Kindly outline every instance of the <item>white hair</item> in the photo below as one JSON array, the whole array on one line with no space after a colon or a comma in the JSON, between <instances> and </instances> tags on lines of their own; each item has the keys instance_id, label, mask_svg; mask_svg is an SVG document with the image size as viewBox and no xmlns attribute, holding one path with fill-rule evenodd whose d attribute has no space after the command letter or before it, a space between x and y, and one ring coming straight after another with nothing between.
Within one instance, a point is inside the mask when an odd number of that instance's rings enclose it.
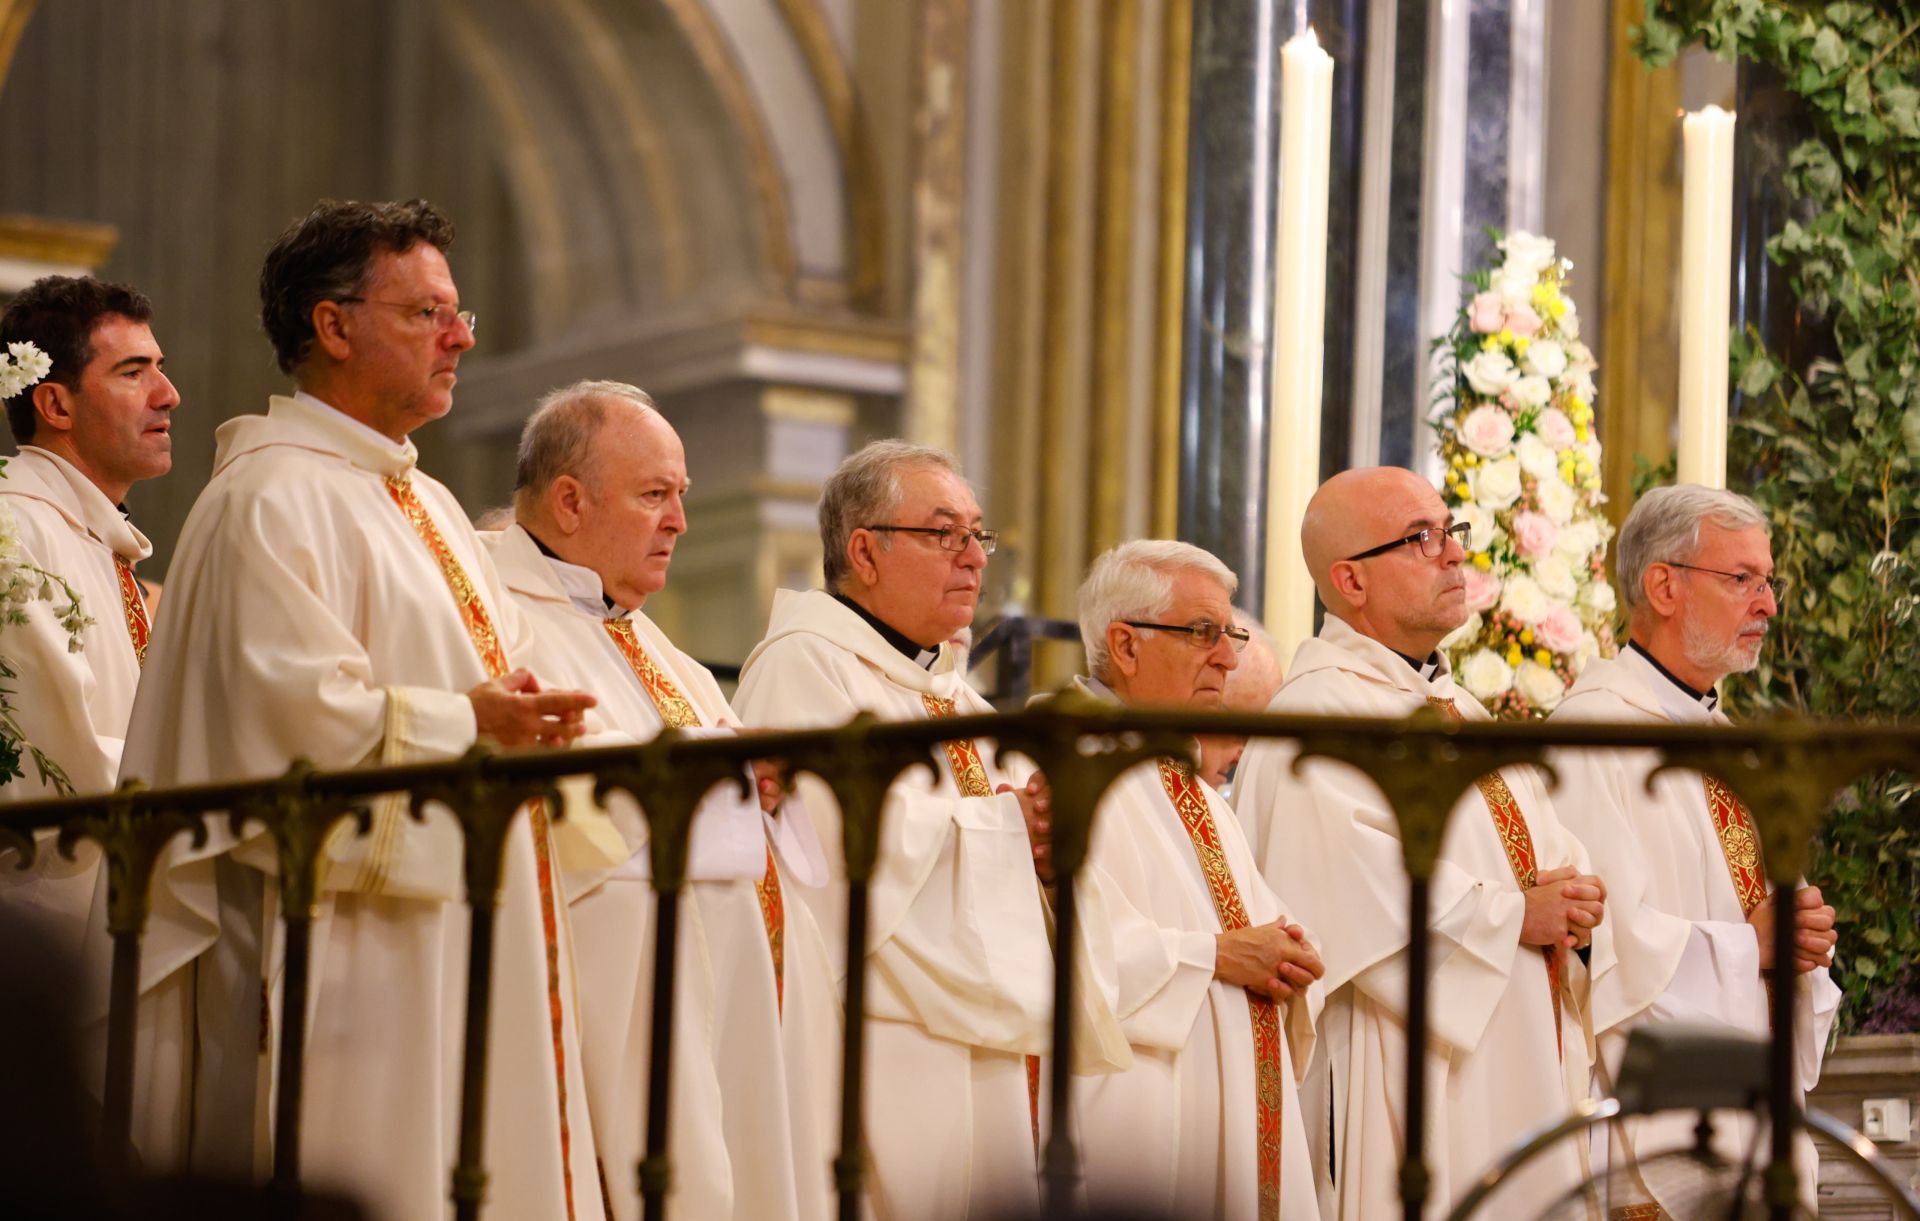
<instances>
[{"instance_id":1,"label":"white hair","mask_svg":"<svg viewBox=\"0 0 1920 1221\"><path fill-rule=\"evenodd\" d=\"M1618 593L1631 613L1645 608L1644 574L1653 563L1688 563L1698 554L1702 523L1710 522L1727 530L1770 529L1765 512L1752 500L1736 493L1694 484L1682 484L1651 489L1639 498L1623 524L1616 543L1615 564Z\"/></svg>"},{"instance_id":2,"label":"white hair","mask_svg":"<svg viewBox=\"0 0 1920 1221\"><path fill-rule=\"evenodd\" d=\"M1105 681L1110 660L1106 630L1113 622L1131 619L1153 619L1166 613L1172 605L1174 573L1197 570L1219 581L1229 598L1238 590L1238 578L1217 557L1198 547L1180 541L1142 539L1122 543L1095 559L1077 593L1077 614L1090 675Z\"/></svg>"},{"instance_id":3,"label":"white hair","mask_svg":"<svg viewBox=\"0 0 1920 1221\"><path fill-rule=\"evenodd\" d=\"M609 403L626 403L640 409L643 414L659 414L656 404L646 392L624 382L588 379L549 391L540 401L524 425L516 457L515 509L527 509L562 475L584 478L606 419Z\"/></svg>"}]
</instances>

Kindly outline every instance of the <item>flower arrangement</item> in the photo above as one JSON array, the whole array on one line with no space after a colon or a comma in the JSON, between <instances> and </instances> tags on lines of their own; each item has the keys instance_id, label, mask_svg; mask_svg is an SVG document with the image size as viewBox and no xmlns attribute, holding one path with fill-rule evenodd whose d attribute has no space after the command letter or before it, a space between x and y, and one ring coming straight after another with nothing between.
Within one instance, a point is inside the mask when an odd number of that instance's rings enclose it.
<instances>
[{"instance_id":1,"label":"flower arrangement","mask_svg":"<svg viewBox=\"0 0 1920 1221\"><path fill-rule=\"evenodd\" d=\"M1503 263L1467 277L1472 290L1451 333L1436 342L1441 367L1433 419L1445 468L1444 495L1458 521L1468 522L1466 581L1468 620L1443 642L1461 684L1500 718L1546 716L1592 656L1613 653L1615 594L1606 579L1605 555L1613 530L1601 513L1600 448L1594 429L1594 359L1579 337L1578 312L1565 290L1572 263L1557 257L1552 240L1517 231L1495 240Z\"/></svg>"},{"instance_id":2,"label":"flower arrangement","mask_svg":"<svg viewBox=\"0 0 1920 1221\"><path fill-rule=\"evenodd\" d=\"M81 652L81 633L93 622L82 610L78 593L63 578L24 560L13 515L0 505L0 637L9 628L26 626L29 604L36 600L52 603L55 621L66 635L69 652ZM60 765L30 743L17 720L11 685L19 676L10 659L0 653L0 786L24 775L22 759L30 759L41 781L64 795L73 789ZM32 343L13 343L0 359L0 401L10 398L42 380L50 370L51 360ZM0 478L4 478L4 461L0 461Z\"/></svg>"}]
</instances>

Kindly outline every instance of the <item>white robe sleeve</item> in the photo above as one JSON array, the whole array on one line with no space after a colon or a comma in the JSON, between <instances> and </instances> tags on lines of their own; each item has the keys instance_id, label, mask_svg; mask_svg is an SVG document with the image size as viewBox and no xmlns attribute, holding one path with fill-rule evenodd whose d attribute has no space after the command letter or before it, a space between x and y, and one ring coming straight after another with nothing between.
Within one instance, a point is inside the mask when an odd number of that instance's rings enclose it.
<instances>
[{"instance_id":1,"label":"white robe sleeve","mask_svg":"<svg viewBox=\"0 0 1920 1221\"><path fill-rule=\"evenodd\" d=\"M25 622L7 630L5 646L8 662L18 677L11 683L15 718L27 741L40 750L64 772L77 794L100 793L114 788L124 744L124 736L100 732L96 725L116 718L98 715L99 684L85 654L68 651L69 637L56 618L55 604L37 600L24 606ZM83 600L81 611L96 621L86 634L94 638L107 631L125 632L121 605L99 606ZM20 762L24 783L16 780L7 797L53 796L53 785L41 785L33 760L23 752ZM35 546L34 531L21 523L22 562L58 573L61 567Z\"/></svg>"}]
</instances>

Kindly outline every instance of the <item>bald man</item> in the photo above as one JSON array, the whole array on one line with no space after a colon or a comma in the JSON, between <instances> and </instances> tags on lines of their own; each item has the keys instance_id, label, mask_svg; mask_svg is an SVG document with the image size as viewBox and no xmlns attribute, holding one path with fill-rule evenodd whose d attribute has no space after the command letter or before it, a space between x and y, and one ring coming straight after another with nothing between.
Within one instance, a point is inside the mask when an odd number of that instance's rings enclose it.
<instances>
[{"instance_id":1,"label":"bald man","mask_svg":"<svg viewBox=\"0 0 1920 1221\"><path fill-rule=\"evenodd\" d=\"M1426 1214L1439 1215L1498 1156L1526 1133L1565 1116L1587 1092L1588 1044L1574 982L1583 965L1570 951L1590 945L1595 969L1611 961L1600 879L1586 875L1584 850L1556 819L1544 787L1528 768L1491 773L1456 802L1431 889L1431 990L1426 1155L1433 1173ZM1294 744L1261 739L1241 759L1234 803L1253 833L1264 875L1301 921L1324 937L1326 1006L1316 1061L1302 1090L1319 1173L1330 1173L1334 1216L1358 1219L1399 1215L1398 1171L1404 1155L1405 953L1409 940L1408 885L1394 816L1373 784L1348 767L1316 760L1293 774ZM1486 720L1488 713L1455 682L1437 644L1465 618L1462 532L1435 489L1412 471L1381 468L1346 472L1326 482L1310 501L1302 526L1303 551L1327 615L1321 632L1298 647L1274 712L1402 718L1427 707L1452 718ZM1533 1162L1494 1199L1499 1216L1537 1216L1584 1179L1587 1165L1577 1142L1564 1142Z\"/></svg>"},{"instance_id":2,"label":"bald man","mask_svg":"<svg viewBox=\"0 0 1920 1221\"><path fill-rule=\"evenodd\" d=\"M1238 658L1238 665L1226 677L1221 707L1228 711L1257 713L1266 711L1284 681L1284 670L1278 658L1274 640L1258 618L1236 607L1233 622L1249 633L1248 645ZM1233 772L1248 741L1242 736L1200 737L1200 777L1224 796L1230 797Z\"/></svg>"}]
</instances>

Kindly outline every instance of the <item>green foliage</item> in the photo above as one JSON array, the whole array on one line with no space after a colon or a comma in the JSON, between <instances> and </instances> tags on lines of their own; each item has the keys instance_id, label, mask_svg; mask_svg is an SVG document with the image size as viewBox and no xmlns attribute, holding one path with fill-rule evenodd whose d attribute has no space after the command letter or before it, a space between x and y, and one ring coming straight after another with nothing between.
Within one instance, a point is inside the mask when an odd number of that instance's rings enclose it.
<instances>
[{"instance_id":1,"label":"green foliage","mask_svg":"<svg viewBox=\"0 0 1920 1221\"><path fill-rule=\"evenodd\" d=\"M1649 65L1664 65L1695 41L1722 58L1751 60L1775 70L1809 110L1818 134L1791 152L1785 185L1813 209L1810 221L1786 224L1767 251L1788 273L1804 324L1818 329L1837 358L1791 369L1754 334L1733 337L1730 373L1749 402L1732 439L1730 471L1773 517L1775 562L1792 587L1759 669L1730 694L1743 710L1868 719L1920 717L1920 408L1920 206L1920 1L1812 4L1757 0L1646 0L1645 21L1635 31L1635 50ZM1836 802L1813 871L1843 921L1837 975L1846 991L1842 1030L1912 1025L1920 948L1920 799L1909 776L1855 785Z\"/></svg>"}]
</instances>

